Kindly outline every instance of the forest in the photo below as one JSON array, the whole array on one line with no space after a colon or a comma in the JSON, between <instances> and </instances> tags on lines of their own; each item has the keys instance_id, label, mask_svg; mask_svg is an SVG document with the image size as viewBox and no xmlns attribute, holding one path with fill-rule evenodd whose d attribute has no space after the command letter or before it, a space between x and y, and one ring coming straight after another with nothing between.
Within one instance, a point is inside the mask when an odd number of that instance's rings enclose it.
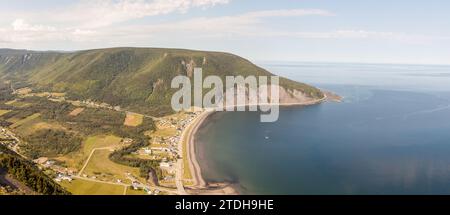
<instances>
[{"instance_id":1,"label":"forest","mask_svg":"<svg viewBox=\"0 0 450 215\"><path fill-rule=\"evenodd\" d=\"M9 174L22 183L36 192L41 194L48 195L66 195L71 194L63 188L42 172L31 162L21 158L19 156L2 145L0 145L0 168L6 169Z\"/></svg>"}]
</instances>

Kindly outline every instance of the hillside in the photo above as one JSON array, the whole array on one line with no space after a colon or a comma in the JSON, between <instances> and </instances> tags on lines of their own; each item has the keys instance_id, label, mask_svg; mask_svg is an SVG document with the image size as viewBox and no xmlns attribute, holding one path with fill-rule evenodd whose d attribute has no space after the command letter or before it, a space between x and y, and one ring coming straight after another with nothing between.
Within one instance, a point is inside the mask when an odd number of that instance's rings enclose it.
<instances>
[{"instance_id":1,"label":"hillside","mask_svg":"<svg viewBox=\"0 0 450 215\"><path fill-rule=\"evenodd\" d=\"M0 144L0 189L0 195L9 192L1 184L7 185L11 189L17 190L12 192L12 194L34 194L57 195L64 195L71 194L46 175L36 166L32 163L22 158L17 154L6 147Z\"/></svg>"},{"instance_id":2,"label":"hillside","mask_svg":"<svg viewBox=\"0 0 450 215\"><path fill-rule=\"evenodd\" d=\"M112 48L72 52L41 52L22 50L0 49L0 78L4 80L11 80L16 89L25 86L30 85L37 91L65 92L70 99L82 100L89 99L99 102L105 102L112 105L124 107L131 110L158 115L164 115L171 111L170 104L171 95L176 91L170 88L171 79L178 75L192 76L194 67L202 67L204 75L217 75L223 78L228 75L271 75L269 72L238 56L226 53L197 51L174 49L144 48ZM301 100L323 98L323 93L319 90L305 84L299 83L282 78L280 82L281 86L286 89L287 95L283 92L282 99L294 103L297 98Z\"/></svg>"}]
</instances>

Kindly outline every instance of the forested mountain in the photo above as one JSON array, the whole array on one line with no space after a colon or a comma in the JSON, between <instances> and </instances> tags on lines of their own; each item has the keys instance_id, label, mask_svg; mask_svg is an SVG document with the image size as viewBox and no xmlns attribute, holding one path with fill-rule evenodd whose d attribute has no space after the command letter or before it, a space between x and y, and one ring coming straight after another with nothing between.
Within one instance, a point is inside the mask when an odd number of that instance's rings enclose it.
<instances>
[{"instance_id":1,"label":"forested mountain","mask_svg":"<svg viewBox=\"0 0 450 215\"><path fill-rule=\"evenodd\" d=\"M171 97L175 90L170 88L171 79L178 75L185 75L192 77L194 67L202 67L204 75L217 75L223 77L230 75L240 75L244 76L253 75L271 75L269 72L236 55L226 53L171 49L147 48L111 48L104 49L70 52L42 52L23 50L0 49L0 78L24 85L30 84L37 89L56 92L66 92L68 97L74 99L91 99L95 101L105 102L112 105L118 105L142 112L164 114L169 107ZM298 95L299 91L306 98L314 99L323 97L322 92L316 88L281 78L280 83L287 91Z\"/></svg>"},{"instance_id":2,"label":"forested mountain","mask_svg":"<svg viewBox=\"0 0 450 215\"><path fill-rule=\"evenodd\" d=\"M71 193L68 192L58 184L54 182L51 178L46 175L40 170L33 163L22 158L14 152L8 149L4 146L0 144L0 169L5 171L21 183L31 189L38 194L53 195L66 195Z\"/></svg>"}]
</instances>

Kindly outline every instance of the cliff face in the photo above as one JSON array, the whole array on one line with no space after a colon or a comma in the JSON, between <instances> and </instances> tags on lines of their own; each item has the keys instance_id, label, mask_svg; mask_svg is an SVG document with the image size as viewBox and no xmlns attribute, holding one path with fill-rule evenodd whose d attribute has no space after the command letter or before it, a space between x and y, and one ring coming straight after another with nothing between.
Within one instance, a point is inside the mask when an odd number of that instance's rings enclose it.
<instances>
[{"instance_id":1,"label":"cliff face","mask_svg":"<svg viewBox=\"0 0 450 215\"><path fill-rule=\"evenodd\" d=\"M171 97L176 90L170 87L171 80L178 75L185 75L192 78L193 67L202 67L204 76L216 75L225 80L225 76L271 76L269 72L236 55L226 53L171 49L141 48L112 48L106 49L80 51L68 53L54 52L41 52L21 50L0 49L0 78L11 80L15 83L28 84L37 89L45 91L64 92L72 99L89 99L139 110L143 112L159 110L169 108ZM323 97L323 93L318 89L308 85L281 78L280 83L281 87L280 94L282 102L292 103L316 100Z\"/></svg>"}]
</instances>

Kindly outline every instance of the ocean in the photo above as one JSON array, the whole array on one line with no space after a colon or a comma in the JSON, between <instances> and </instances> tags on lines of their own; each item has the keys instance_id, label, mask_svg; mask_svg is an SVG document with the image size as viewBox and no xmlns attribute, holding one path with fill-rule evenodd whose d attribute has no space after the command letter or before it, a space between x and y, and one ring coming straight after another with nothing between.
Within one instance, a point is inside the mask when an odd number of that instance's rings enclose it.
<instances>
[{"instance_id":1,"label":"ocean","mask_svg":"<svg viewBox=\"0 0 450 215\"><path fill-rule=\"evenodd\" d=\"M298 63L267 62L258 64L275 74L332 91L344 97L341 103L328 102L318 105L302 107L281 107L279 120L274 123L259 123L259 112L228 112L216 113L209 117L196 134L196 152L205 180L211 182L230 182L243 194L304 194L308 195L329 194L450 194L450 66L437 66L319 63Z\"/></svg>"}]
</instances>

